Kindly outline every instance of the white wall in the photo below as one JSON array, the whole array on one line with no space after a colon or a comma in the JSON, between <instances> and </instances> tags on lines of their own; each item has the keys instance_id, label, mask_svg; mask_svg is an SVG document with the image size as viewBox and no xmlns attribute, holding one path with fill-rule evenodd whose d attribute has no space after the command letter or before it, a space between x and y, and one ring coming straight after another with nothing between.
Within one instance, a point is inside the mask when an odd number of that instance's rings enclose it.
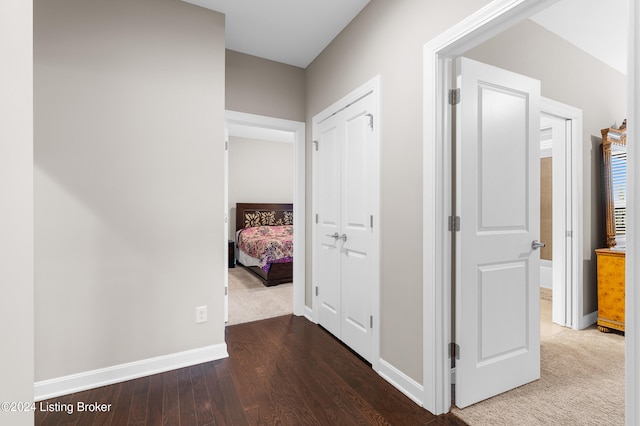
<instances>
[{"instance_id":1,"label":"white wall","mask_svg":"<svg viewBox=\"0 0 640 426\"><path fill-rule=\"evenodd\" d=\"M36 0L34 6L35 174L35 350L35 380L39 381L224 343L223 296L223 250L227 247L223 237L224 41L224 16L177 0L99 1L71 0ZM208 305L209 323L195 325L195 306Z\"/></svg>"},{"instance_id":2,"label":"white wall","mask_svg":"<svg viewBox=\"0 0 640 426\"><path fill-rule=\"evenodd\" d=\"M34 396L33 291L33 121L32 81L33 71L32 46L32 2L23 0L5 0L0 3L0 66L0 113L2 120L0 127L0 207L3 216L0 222L0 258L2 262L0 269L0 329L3 343L0 358L0 402L31 402ZM32 411L14 412L0 410L0 424L13 425L33 425L34 416Z\"/></svg>"},{"instance_id":3,"label":"white wall","mask_svg":"<svg viewBox=\"0 0 640 426\"><path fill-rule=\"evenodd\" d=\"M294 164L293 143L277 142L237 137L230 137L229 158L229 197L230 219L230 235L232 239L235 234L235 225L236 203L293 203Z\"/></svg>"}]
</instances>

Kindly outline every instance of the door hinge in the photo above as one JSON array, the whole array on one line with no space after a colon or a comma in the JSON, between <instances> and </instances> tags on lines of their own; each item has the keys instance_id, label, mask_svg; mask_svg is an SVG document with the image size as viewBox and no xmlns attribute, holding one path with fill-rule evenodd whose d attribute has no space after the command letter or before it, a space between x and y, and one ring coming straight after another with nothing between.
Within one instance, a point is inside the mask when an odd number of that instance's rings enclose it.
<instances>
[{"instance_id":1,"label":"door hinge","mask_svg":"<svg viewBox=\"0 0 640 426\"><path fill-rule=\"evenodd\" d=\"M450 358L454 358L457 360L461 359L460 358L460 349L459 345L454 342L452 342L449 344L449 348Z\"/></svg>"},{"instance_id":2,"label":"door hinge","mask_svg":"<svg viewBox=\"0 0 640 426\"><path fill-rule=\"evenodd\" d=\"M316 141L312 141L313 146L314 144L315 151L318 151L319 145L319 141L315 140Z\"/></svg>"},{"instance_id":3,"label":"door hinge","mask_svg":"<svg viewBox=\"0 0 640 426\"><path fill-rule=\"evenodd\" d=\"M461 220L459 216L449 216L448 221L448 230L451 231L459 232L460 230L460 224Z\"/></svg>"},{"instance_id":4,"label":"door hinge","mask_svg":"<svg viewBox=\"0 0 640 426\"><path fill-rule=\"evenodd\" d=\"M364 115L368 117L369 117L369 126L373 131L374 126L373 121L373 114L369 113Z\"/></svg>"},{"instance_id":5,"label":"door hinge","mask_svg":"<svg viewBox=\"0 0 640 426\"><path fill-rule=\"evenodd\" d=\"M315 223L318 224L319 222L319 215L317 214L315 214Z\"/></svg>"},{"instance_id":6,"label":"door hinge","mask_svg":"<svg viewBox=\"0 0 640 426\"><path fill-rule=\"evenodd\" d=\"M370 316L370 327L372 330L373 326L373 316Z\"/></svg>"},{"instance_id":7,"label":"door hinge","mask_svg":"<svg viewBox=\"0 0 640 426\"><path fill-rule=\"evenodd\" d=\"M317 285L315 288L315 296L318 296L319 294L319 290Z\"/></svg>"},{"instance_id":8,"label":"door hinge","mask_svg":"<svg viewBox=\"0 0 640 426\"><path fill-rule=\"evenodd\" d=\"M449 104L452 105L457 105L460 101L460 89L451 89L449 92Z\"/></svg>"},{"instance_id":9,"label":"door hinge","mask_svg":"<svg viewBox=\"0 0 640 426\"><path fill-rule=\"evenodd\" d=\"M373 231L373 228L374 224L373 215L370 215L370 227Z\"/></svg>"},{"instance_id":10,"label":"door hinge","mask_svg":"<svg viewBox=\"0 0 640 426\"><path fill-rule=\"evenodd\" d=\"M229 287L225 286L225 296L229 295L228 294L228 288Z\"/></svg>"},{"instance_id":11,"label":"door hinge","mask_svg":"<svg viewBox=\"0 0 640 426\"><path fill-rule=\"evenodd\" d=\"M224 147L225 151L228 151L228 142L229 141L225 140L225 143Z\"/></svg>"},{"instance_id":12,"label":"door hinge","mask_svg":"<svg viewBox=\"0 0 640 426\"><path fill-rule=\"evenodd\" d=\"M571 231L566 231L566 237L571 238L573 237L573 232Z\"/></svg>"}]
</instances>

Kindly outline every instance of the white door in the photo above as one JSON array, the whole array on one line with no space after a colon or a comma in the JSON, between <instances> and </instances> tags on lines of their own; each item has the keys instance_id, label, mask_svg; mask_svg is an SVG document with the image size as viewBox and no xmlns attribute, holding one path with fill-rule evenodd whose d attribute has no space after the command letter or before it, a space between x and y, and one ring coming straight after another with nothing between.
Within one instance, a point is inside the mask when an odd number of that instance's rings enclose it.
<instances>
[{"instance_id":1,"label":"white door","mask_svg":"<svg viewBox=\"0 0 640 426\"><path fill-rule=\"evenodd\" d=\"M539 313L539 250L533 247L539 236L539 122L540 86L539 81L460 57L456 63L460 100L456 114L456 207L460 220L460 231L456 233L456 341L459 346L459 357L456 361L456 387L455 402L458 407L463 407L540 378Z\"/></svg>"},{"instance_id":2,"label":"white door","mask_svg":"<svg viewBox=\"0 0 640 426\"><path fill-rule=\"evenodd\" d=\"M565 192L572 190L566 183L571 181L572 172L571 153L571 121L543 112L541 116L541 126L546 129L552 142L552 242L553 273L552 286L552 322L565 326L571 327L573 315L572 308L572 280L571 237L572 207Z\"/></svg>"},{"instance_id":3,"label":"white door","mask_svg":"<svg viewBox=\"0 0 640 426\"><path fill-rule=\"evenodd\" d=\"M372 95L367 95L318 124L318 149L316 155L318 203L316 209L318 216L317 244L318 262L317 301L319 305L318 320L320 324L371 363L374 351L373 326L373 292L378 291L377 230L373 228L378 191L372 108Z\"/></svg>"},{"instance_id":4,"label":"white door","mask_svg":"<svg viewBox=\"0 0 640 426\"><path fill-rule=\"evenodd\" d=\"M315 209L318 218L317 231L317 275L316 290L318 306L318 323L340 339L341 336L340 318L341 312L341 258L342 242L340 238L342 231L340 204L341 184L341 163L342 159L338 123L338 119L335 115L321 123L318 130L317 149L314 154L316 160L314 164L317 186L317 205Z\"/></svg>"}]
</instances>

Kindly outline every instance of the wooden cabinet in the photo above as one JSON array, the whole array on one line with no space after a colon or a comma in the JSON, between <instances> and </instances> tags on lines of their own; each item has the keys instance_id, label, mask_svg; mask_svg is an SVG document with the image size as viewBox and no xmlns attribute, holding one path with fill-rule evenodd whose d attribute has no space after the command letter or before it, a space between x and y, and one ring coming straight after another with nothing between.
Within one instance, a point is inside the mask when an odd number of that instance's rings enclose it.
<instances>
[{"instance_id":1,"label":"wooden cabinet","mask_svg":"<svg viewBox=\"0 0 640 426\"><path fill-rule=\"evenodd\" d=\"M625 251L613 249L596 249L597 259L598 297L598 316L597 321L598 329L603 332L608 332L612 329L623 331L625 330Z\"/></svg>"}]
</instances>

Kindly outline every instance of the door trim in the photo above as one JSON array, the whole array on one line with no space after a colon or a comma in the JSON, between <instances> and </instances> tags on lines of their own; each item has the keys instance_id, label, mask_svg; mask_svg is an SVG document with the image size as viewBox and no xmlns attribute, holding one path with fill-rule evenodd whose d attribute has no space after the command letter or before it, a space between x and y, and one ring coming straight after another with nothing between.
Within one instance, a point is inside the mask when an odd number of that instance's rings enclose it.
<instances>
[{"instance_id":1,"label":"door trim","mask_svg":"<svg viewBox=\"0 0 640 426\"><path fill-rule=\"evenodd\" d=\"M424 45L423 52L423 312L423 379L424 389L423 406L433 414L447 413L451 406L451 379L448 349L451 333L451 244L446 219L452 215L452 184L450 115L446 95L451 86L450 78L453 58L489 39L512 25L545 8L558 0L495 0L489 4Z\"/></svg>"},{"instance_id":2,"label":"door trim","mask_svg":"<svg viewBox=\"0 0 640 426\"><path fill-rule=\"evenodd\" d=\"M312 117L312 141L316 141L318 137L317 132L318 125L332 115L344 109L365 96L370 94L373 98L373 106L374 134L373 138L375 163L372 167L374 171L374 180L378 188L377 192L377 199L373 201L375 208L373 223L373 228L378 230L378 238L375 242L376 246L372 253L379 260L375 262L378 266L375 274L376 278L373 284L374 290L372 295L373 329L373 341L372 368L378 372L380 367L380 266L380 197L380 137L381 133L380 104L381 77L378 75L367 82L319 113ZM318 279L317 274L318 254L316 248L319 239L317 226L312 226L312 274L311 289L315 289ZM312 156L312 202L311 221L315 223L315 213L318 203L317 196L318 192L316 171L318 170L316 156ZM312 290L312 321L318 324L318 305L315 290Z\"/></svg>"},{"instance_id":3,"label":"door trim","mask_svg":"<svg viewBox=\"0 0 640 426\"><path fill-rule=\"evenodd\" d=\"M294 225L293 256L295 260L293 266L293 313L297 316L304 315L305 297L306 251L305 246L306 224L305 193L306 165L305 160L306 156L305 149L305 123L301 122L234 111L226 110L225 115L227 127L241 126L293 133L294 143L294 186L293 205ZM230 135L233 136L233 130L230 130ZM228 272L225 267L225 274ZM228 223L224 223L227 228Z\"/></svg>"}]
</instances>

